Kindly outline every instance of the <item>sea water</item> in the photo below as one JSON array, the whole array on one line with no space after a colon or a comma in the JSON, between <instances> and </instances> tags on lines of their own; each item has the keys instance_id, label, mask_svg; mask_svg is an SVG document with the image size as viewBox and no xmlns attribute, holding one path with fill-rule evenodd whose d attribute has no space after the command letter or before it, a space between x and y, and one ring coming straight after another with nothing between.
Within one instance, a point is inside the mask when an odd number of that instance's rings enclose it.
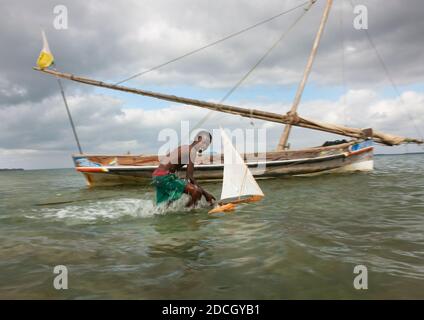
<instances>
[{"instance_id":1,"label":"sea water","mask_svg":"<svg viewBox=\"0 0 424 320\"><path fill-rule=\"evenodd\" d=\"M152 186L123 186L91 189L86 187L83 177L72 169L0 172L0 298L75 299L201 299L289 299L310 298L363 299L424 298L424 154L379 157L375 157L375 171L371 173L339 174L264 180L258 181L266 196L261 202L239 206L234 213L211 216L203 206L193 210L184 209L185 198L167 209L155 207ZM54 267L60 265L67 267L68 290L56 290ZM358 264L366 267L367 289L357 289L353 283L358 274L353 271ZM204 183L203 187L218 197L220 193L221 183Z\"/></svg>"}]
</instances>

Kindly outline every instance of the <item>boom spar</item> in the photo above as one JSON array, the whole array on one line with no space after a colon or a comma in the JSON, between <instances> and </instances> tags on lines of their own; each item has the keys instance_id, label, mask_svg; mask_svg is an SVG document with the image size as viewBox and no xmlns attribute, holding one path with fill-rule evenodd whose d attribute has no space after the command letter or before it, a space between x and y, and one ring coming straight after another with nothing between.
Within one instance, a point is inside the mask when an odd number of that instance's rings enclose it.
<instances>
[{"instance_id":1,"label":"boom spar","mask_svg":"<svg viewBox=\"0 0 424 320\"><path fill-rule=\"evenodd\" d=\"M285 124L316 130L322 131L355 138L364 138L366 137L362 129L343 126L325 123L304 118L290 112L282 115L276 113L268 112L256 109L251 109L199 100L160 93L108 83L78 76L68 73L64 73L53 70L34 67L35 70L54 76L90 85L141 95L182 104L190 105L226 113L278 123ZM384 132L373 131L371 136L376 142L391 146L406 143L411 143L422 144L424 141L418 139L399 136L383 133Z\"/></svg>"}]
</instances>

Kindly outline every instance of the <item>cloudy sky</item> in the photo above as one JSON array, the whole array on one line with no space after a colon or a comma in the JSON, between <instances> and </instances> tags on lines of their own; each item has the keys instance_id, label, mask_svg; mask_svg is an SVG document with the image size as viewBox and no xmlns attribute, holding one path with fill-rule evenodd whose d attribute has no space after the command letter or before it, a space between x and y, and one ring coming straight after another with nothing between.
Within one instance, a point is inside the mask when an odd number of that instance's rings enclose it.
<instances>
[{"instance_id":1,"label":"cloudy sky","mask_svg":"<svg viewBox=\"0 0 424 320\"><path fill-rule=\"evenodd\" d=\"M40 27L45 30L59 70L104 81L117 82L306 2L302 0L268 0L264 1L242 0L172 0L74 1L23 1L1 0L0 5L2 16L0 23L0 167L46 168L72 166L70 154L77 151L56 79L32 70L41 48ZM368 9L368 31L391 76L390 80L363 31L353 28L354 13L349 0L335 0L312 73L299 108L300 115L324 121L358 127L370 127L391 133L421 138L424 133L424 2L420 0L353 0L354 4L364 4ZM208 114L206 110L83 85L65 81L65 89L83 149L86 153L156 153L163 142L157 140L163 128L179 129L182 120L188 120L192 126ZM174 63L129 81L125 85L212 101L219 101L232 86L241 78L302 13L300 8L240 35ZM288 111L306 62L325 2L319 0L226 103L283 113ZM267 128L267 149L274 149L283 126L254 120L253 126L249 120L234 116L214 113L203 126L209 129L217 128L220 124L230 128ZM292 148L320 145L326 140L340 137L296 128L291 137ZM54 28L54 7L65 4L68 15L68 28L60 31ZM380 147L378 153L423 151L419 147L404 146L394 148ZM393 86L392 82L396 84L400 97Z\"/></svg>"}]
</instances>

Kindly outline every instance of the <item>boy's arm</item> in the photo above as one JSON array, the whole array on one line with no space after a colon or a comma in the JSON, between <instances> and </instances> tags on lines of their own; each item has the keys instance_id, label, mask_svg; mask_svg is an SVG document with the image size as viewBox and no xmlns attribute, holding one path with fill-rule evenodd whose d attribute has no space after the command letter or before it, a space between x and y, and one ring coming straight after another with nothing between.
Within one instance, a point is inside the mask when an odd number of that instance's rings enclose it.
<instances>
[{"instance_id":1,"label":"boy's arm","mask_svg":"<svg viewBox=\"0 0 424 320\"><path fill-rule=\"evenodd\" d=\"M197 183L194 178L193 173L194 175L194 164L190 159L189 162L187 166L186 173L186 179L190 182L197 185Z\"/></svg>"},{"instance_id":2,"label":"boy's arm","mask_svg":"<svg viewBox=\"0 0 424 320\"><path fill-rule=\"evenodd\" d=\"M212 204L214 199L215 200L217 199L212 195L206 191L201 187L198 185L197 185L208 202Z\"/></svg>"},{"instance_id":3,"label":"boy's arm","mask_svg":"<svg viewBox=\"0 0 424 320\"><path fill-rule=\"evenodd\" d=\"M194 178L194 162L192 161L192 157L189 157L189 162L187 166L186 175L186 179L191 183L197 186L200 190L203 196L205 196L206 200L211 203L212 203L212 200L216 200L214 196L213 196L202 188L197 182Z\"/></svg>"}]
</instances>

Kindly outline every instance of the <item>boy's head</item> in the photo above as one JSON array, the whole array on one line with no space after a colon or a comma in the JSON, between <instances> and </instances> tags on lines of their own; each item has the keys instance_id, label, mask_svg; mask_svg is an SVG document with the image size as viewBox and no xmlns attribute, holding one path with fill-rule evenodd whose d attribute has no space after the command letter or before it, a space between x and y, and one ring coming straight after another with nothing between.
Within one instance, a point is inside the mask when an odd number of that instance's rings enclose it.
<instances>
[{"instance_id":1,"label":"boy's head","mask_svg":"<svg viewBox=\"0 0 424 320\"><path fill-rule=\"evenodd\" d=\"M207 131L200 131L196 136L193 142L193 146L195 146L198 151L201 152L207 149L209 146L212 140L212 135Z\"/></svg>"}]
</instances>

